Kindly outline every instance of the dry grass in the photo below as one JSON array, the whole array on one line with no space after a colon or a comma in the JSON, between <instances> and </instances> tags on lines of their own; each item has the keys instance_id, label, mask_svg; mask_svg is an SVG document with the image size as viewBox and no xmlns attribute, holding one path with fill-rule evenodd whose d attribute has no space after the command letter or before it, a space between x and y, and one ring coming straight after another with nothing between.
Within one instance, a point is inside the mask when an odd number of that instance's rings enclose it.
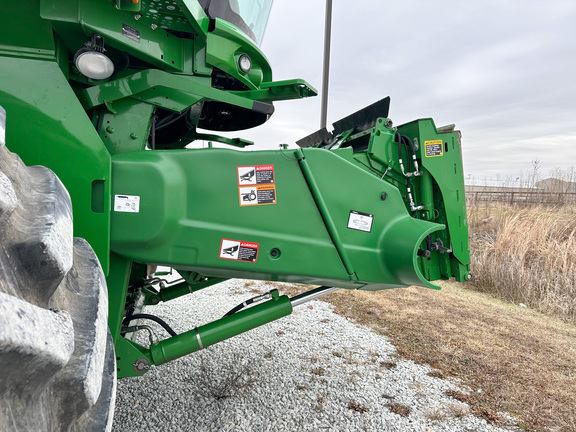
<instances>
[{"instance_id":1,"label":"dry grass","mask_svg":"<svg viewBox=\"0 0 576 432\"><path fill-rule=\"evenodd\" d=\"M410 413L411 412L411 408L405 405L399 403L393 402L386 404L386 406L394 413L403 417L407 417Z\"/></svg>"},{"instance_id":2,"label":"dry grass","mask_svg":"<svg viewBox=\"0 0 576 432\"><path fill-rule=\"evenodd\" d=\"M352 410L357 412L364 413L369 411L369 408L366 407L358 403L352 401L350 402L349 403L348 408Z\"/></svg>"},{"instance_id":3,"label":"dry grass","mask_svg":"<svg viewBox=\"0 0 576 432\"><path fill-rule=\"evenodd\" d=\"M518 209L501 203L478 207L474 205L469 207L470 244L472 255L472 269L475 277L473 283L474 288L517 303L523 303L542 312L576 323L576 208L568 207L557 209L538 207Z\"/></svg>"}]
</instances>

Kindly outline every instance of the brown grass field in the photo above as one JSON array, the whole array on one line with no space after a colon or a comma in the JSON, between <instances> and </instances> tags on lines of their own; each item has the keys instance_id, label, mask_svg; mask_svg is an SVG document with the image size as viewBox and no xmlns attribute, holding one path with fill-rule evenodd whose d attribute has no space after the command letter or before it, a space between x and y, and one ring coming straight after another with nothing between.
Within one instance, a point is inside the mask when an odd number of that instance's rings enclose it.
<instances>
[{"instance_id":1,"label":"brown grass field","mask_svg":"<svg viewBox=\"0 0 576 432\"><path fill-rule=\"evenodd\" d=\"M522 303L549 315L558 317L576 324L576 207L567 206L555 209L546 207L516 208L503 204L493 204L482 206L469 206L468 213L472 258L473 288L516 303Z\"/></svg>"}]
</instances>

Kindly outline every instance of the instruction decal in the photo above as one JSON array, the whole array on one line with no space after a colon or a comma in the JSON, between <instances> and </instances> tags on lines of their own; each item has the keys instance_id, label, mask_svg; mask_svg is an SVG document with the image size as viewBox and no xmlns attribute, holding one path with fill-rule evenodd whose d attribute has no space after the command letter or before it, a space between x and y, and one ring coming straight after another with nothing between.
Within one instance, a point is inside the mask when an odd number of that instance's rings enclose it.
<instances>
[{"instance_id":1,"label":"instruction decal","mask_svg":"<svg viewBox=\"0 0 576 432\"><path fill-rule=\"evenodd\" d=\"M118 212L122 212L139 213L140 196L122 195L115 195L114 204L114 211Z\"/></svg>"},{"instance_id":2,"label":"instruction decal","mask_svg":"<svg viewBox=\"0 0 576 432\"><path fill-rule=\"evenodd\" d=\"M276 191L274 169L274 165L255 165L251 166L237 166L237 172L240 206L246 206L272 204L276 204Z\"/></svg>"},{"instance_id":3,"label":"instruction decal","mask_svg":"<svg viewBox=\"0 0 576 432\"><path fill-rule=\"evenodd\" d=\"M251 262L255 263L257 260L259 245L258 243L247 242L227 239L222 239L219 258L240 261Z\"/></svg>"},{"instance_id":4,"label":"instruction decal","mask_svg":"<svg viewBox=\"0 0 576 432\"><path fill-rule=\"evenodd\" d=\"M374 217L372 214L365 213L357 211L351 210L349 216L347 228L367 232L371 232L372 225Z\"/></svg>"},{"instance_id":5,"label":"instruction decal","mask_svg":"<svg viewBox=\"0 0 576 432\"><path fill-rule=\"evenodd\" d=\"M431 157L442 156L443 154L443 141L441 140L429 140L431 141L426 141L424 142L425 148L425 156L427 157Z\"/></svg>"}]
</instances>

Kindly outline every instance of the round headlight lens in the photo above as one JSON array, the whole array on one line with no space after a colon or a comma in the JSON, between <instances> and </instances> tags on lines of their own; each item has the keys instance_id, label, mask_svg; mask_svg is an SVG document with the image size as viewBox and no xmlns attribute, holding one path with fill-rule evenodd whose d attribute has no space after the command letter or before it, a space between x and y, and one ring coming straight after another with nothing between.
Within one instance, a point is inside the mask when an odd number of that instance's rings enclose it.
<instances>
[{"instance_id":1,"label":"round headlight lens","mask_svg":"<svg viewBox=\"0 0 576 432\"><path fill-rule=\"evenodd\" d=\"M89 51L79 54L74 61L77 68L84 76L96 80L108 79L114 72L114 65L110 59L105 55L96 51Z\"/></svg>"},{"instance_id":2,"label":"round headlight lens","mask_svg":"<svg viewBox=\"0 0 576 432\"><path fill-rule=\"evenodd\" d=\"M252 64L251 60L249 56L245 54L242 54L239 58L238 63L239 67L242 72L247 73L251 70Z\"/></svg>"}]
</instances>

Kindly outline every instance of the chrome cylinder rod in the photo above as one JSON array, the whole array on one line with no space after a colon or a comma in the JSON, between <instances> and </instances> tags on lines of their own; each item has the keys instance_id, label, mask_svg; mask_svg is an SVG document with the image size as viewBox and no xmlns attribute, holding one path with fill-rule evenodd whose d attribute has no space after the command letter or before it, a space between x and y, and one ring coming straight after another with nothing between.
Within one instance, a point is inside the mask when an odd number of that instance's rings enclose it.
<instances>
[{"instance_id":1,"label":"chrome cylinder rod","mask_svg":"<svg viewBox=\"0 0 576 432\"><path fill-rule=\"evenodd\" d=\"M321 286L321 287L308 291L291 298L290 300L293 308L309 301L311 301L329 294L334 292L340 289L340 288Z\"/></svg>"}]
</instances>

